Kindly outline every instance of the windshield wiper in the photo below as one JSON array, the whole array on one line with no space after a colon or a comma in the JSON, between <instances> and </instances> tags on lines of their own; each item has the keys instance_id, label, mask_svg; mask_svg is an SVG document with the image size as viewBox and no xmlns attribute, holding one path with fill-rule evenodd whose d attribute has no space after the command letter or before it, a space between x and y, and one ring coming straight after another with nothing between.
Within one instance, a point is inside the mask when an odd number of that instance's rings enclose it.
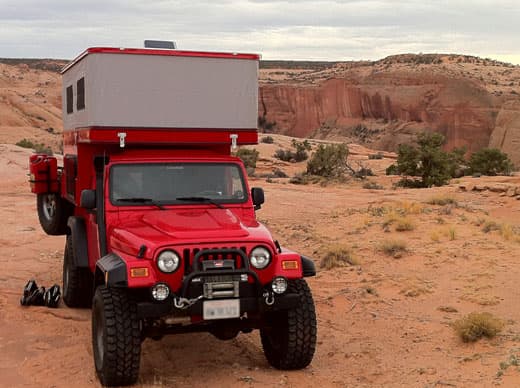
<instances>
[{"instance_id":1,"label":"windshield wiper","mask_svg":"<svg viewBox=\"0 0 520 388\"><path fill-rule=\"evenodd\" d=\"M225 207L220 204L212 199L207 197L192 196L190 197L177 197L176 200L181 201L185 201L202 202L206 202L211 204L221 209L225 209Z\"/></svg>"},{"instance_id":2,"label":"windshield wiper","mask_svg":"<svg viewBox=\"0 0 520 388\"><path fill-rule=\"evenodd\" d=\"M115 200L118 202L127 202L151 204L157 207L162 210L166 210L167 209L153 199L149 198L137 197L131 197L129 198L119 198Z\"/></svg>"}]
</instances>

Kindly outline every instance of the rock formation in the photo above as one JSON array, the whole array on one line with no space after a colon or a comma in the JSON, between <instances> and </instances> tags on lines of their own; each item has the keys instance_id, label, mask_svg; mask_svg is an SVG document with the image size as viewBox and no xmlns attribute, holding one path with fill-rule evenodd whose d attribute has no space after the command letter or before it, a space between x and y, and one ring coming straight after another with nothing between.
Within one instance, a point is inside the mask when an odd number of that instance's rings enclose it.
<instances>
[{"instance_id":1,"label":"rock formation","mask_svg":"<svg viewBox=\"0 0 520 388\"><path fill-rule=\"evenodd\" d=\"M520 100L517 93L520 68L494 62L488 63L475 57L439 56L435 63L423 65L406 58L396 57L391 60L346 67L342 64L336 64L327 69L314 72L304 72L299 77L292 73L284 79L268 82L272 73L265 70L260 93L260 114L266 122L275 123L277 131L293 136L343 139L382 149L395 151L398 144L413 141L416 133L427 130L439 132L446 136L446 149L464 146L470 153L487 146L497 147L508 153L516 165L520 164Z\"/></svg>"}]
</instances>

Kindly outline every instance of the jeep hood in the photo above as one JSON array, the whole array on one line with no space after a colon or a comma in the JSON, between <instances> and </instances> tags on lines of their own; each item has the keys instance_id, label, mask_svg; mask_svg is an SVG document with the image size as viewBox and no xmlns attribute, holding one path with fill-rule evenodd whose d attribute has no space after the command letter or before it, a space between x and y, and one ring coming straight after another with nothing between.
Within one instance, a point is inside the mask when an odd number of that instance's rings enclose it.
<instances>
[{"instance_id":1,"label":"jeep hood","mask_svg":"<svg viewBox=\"0 0 520 388\"><path fill-rule=\"evenodd\" d=\"M142 222L146 225L174 239L184 240L194 238L234 238L245 237L250 234L231 210L216 208L214 209L204 209L177 211L172 215L165 217L162 212L152 212L145 214L142 218Z\"/></svg>"},{"instance_id":2,"label":"jeep hood","mask_svg":"<svg viewBox=\"0 0 520 388\"><path fill-rule=\"evenodd\" d=\"M253 218L248 217L242 220L230 209L211 208L201 209L150 211L128 217L121 215L118 224L111 228L110 235L110 246L114 249L119 250L132 255L136 255L142 245L147 245L147 256L158 247L169 245L221 241L231 241L236 240L243 241L250 239L265 241L273 240L267 229Z\"/></svg>"}]
</instances>

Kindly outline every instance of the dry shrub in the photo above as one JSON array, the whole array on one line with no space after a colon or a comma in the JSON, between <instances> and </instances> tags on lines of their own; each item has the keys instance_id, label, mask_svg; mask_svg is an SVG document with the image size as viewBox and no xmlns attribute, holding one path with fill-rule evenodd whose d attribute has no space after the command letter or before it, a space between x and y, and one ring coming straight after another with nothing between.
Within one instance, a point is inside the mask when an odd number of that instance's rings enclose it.
<instances>
[{"instance_id":1,"label":"dry shrub","mask_svg":"<svg viewBox=\"0 0 520 388\"><path fill-rule=\"evenodd\" d=\"M399 204L396 209L401 215L419 214L423 213L424 209L422 205L420 203L416 202L412 202L404 201Z\"/></svg>"},{"instance_id":2,"label":"dry shrub","mask_svg":"<svg viewBox=\"0 0 520 388\"><path fill-rule=\"evenodd\" d=\"M440 196L435 196L431 198L427 201L428 204L441 206L452 205L457 206L457 201L452 197L448 195L438 195Z\"/></svg>"},{"instance_id":3,"label":"dry shrub","mask_svg":"<svg viewBox=\"0 0 520 388\"><path fill-rule=\"evenodd\" d=\"M385 188L384 187L375 182L371 181L366 181L362 186L363 190L364 189L381 190Z\"/></svg>"},{"instance_id":4,"label":"dry shrub","mask_svg":"<svg viewBox=\"0 0 520 388\"><path fill-rule=\"evenodd\" d=\"M436 231L432 231L430 234L430 236L431 240L435 242L439 242L440 241L440 237L438 232Z\"/></svg>"},{"instance_id":5,"label":"dry shrub","mask_svg":"<svg viewBox=\"0 0 520 388\"><path fill-rule=\"evenodd\" d=\"M395 230L400 232L401 231L410 231L415 229L415 225L414 224L409 218L403 217L404 218L397 219L396 222Z\"/></svg>"},{"instance_id":6,"label":"dry shrub","mask_svg":"<svg viewBox=\"0 0 520 388\"><path fill-rule=\"evenodd\" d=\"M501 229L500 225L497 222L493 221L485 221L482 227L482 231L485 233L488 233L492 231L497 231Z\"/></svg>"},{"instance_id":7,"label":"dry shrub","mask_svg":"<svg viewBox=\"0 0 520 388\"><path fill-rule=\"evenodd\" d=\"M407 247L406 242L399 240L384 240L380 245L380 250L387 255L397 258L407 251Z\"/></svg>"},{"instance_id":8,"label":"dry shrub","mask_svg":"<svg viewBox=\"0 0 520 388\"><path fill-rule=\"evenodd\" d=\"M457 231L456 233L456 228L452 226L450 226L443 231L443 234L452 241L456 239Z\"/></svg>"},{"instance_id":9,"label":"dry shrub","mask_svg":"<svg viewBox=\"0 0 520 388\"><path fill-rule=\"evenodd\" d=\"M333 268L350 266L359 264L358 260L353 257L351 252L349 248L342 246L337 245L330 248L325 254L320 264L320 268L327 270L333 269Z\"/></svg>"},{"instance_id":10,"label":"dry shrub","mask_svg":"<svg viewBox=\"0 0 520 388\"><path fill-rule=\"evenodd\" d=\"M389 208L386 213L384 223L383 221L382 227L386 229L387 228L398 220L401 216L397 213L395 209L391 208Z\"/></svg>"},{"instance_id":11,"label":"dry shrub","mask_svg":"<svg viewBox=\"0 0 520 388\"><path fill-rule=\"evenodd\" d=\"M453 323L453 327L461 339L465 342L474 342L483 337L492 338L496 336L504 327L504 323L490 313L484 312L481 313L473 312L458 320Z\"/></svg>"},{"instance_id":12,"label":"dry shrub","mask_svg":"<svg viewBox=\"0 0 520 388\"><path fill-rule=\"evenodd\" d=\"M391 209L386 216L382 226L384 229L388 229L390 225L395 224L395 231L410 231L415 229L415 226L411 219L405 216L401 216L399 212L394 209Z\"/></svg>"},{"instance_id":13,"label":"dry shrub","mask_svg":"<svg viewBox=\"0 0 520 388\"><path fill-rule=\"evenodd\" d=\"M508 224L502 224L500 229L500 233L504 239L509 241L510 240L514 237L515 233L515 232L512 226Z\"/></svg>"}]
</instances>

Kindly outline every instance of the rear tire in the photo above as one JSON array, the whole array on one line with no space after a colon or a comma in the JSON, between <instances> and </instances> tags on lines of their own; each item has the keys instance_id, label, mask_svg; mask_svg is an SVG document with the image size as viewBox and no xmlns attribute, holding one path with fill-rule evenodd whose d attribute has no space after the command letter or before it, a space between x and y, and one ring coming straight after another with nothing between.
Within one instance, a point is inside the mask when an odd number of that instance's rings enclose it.
<instances>
[{"instance_id":1,"label":"rear tire","mask_svg":"<svg viewBox=\"0 0 520 388\"><path fill-rule=\"evenodd\" d=\"M93 289L93 276L89 269L90 268L78 268L75 264L75 249L74 249L72 236L68 235L66 238L66 242L64 251L63 272L63 300L68 307L91 307L92 303Z\"/></svg>"},{"instance_id":2,"label":"rear tire","mask_svg":"<svg viewBox=\"0 0 520 388\"><path fill-rule=\"evenodd\" d=\"M101 287L96 289L93 301L92 324L92 338L94 362L97 375L102 384L108 386L118 386L134 384L138 380L140 362L141 344L141 334L136 305L129 298L124 289Z\"/></svg>"},{"instance_id":3,"label":"rear tire","mask_svg":"<svg viewBox=\"0 0 520 388\"><path fill-rule=\"evenodd\" d=\"M71 216L73 212L73 207L68 201L60 197L60 195L56 193L37 194L37 208L40 225L45 232L49 235L64 235L67 231L67 223L69 216Z\"/></svg>"},{"instance_id":4,"label":"rear tire","mask_svg":"<svg viewBox=\"0 0 520 388\"><path fill-rule=\"evenodd\" d=\"M285 370L302 369L309 365L312 360L315 351L317 332L317 328L315 308L311 292L306 282L302 279L289 281L288 293L295 293L299 295L299 304L294 308L289 310L272 313L267 317L267 323L266 327L260 330L261 338L265 356L270 364L275 368Z\"/></svg>"}]
</instances>

